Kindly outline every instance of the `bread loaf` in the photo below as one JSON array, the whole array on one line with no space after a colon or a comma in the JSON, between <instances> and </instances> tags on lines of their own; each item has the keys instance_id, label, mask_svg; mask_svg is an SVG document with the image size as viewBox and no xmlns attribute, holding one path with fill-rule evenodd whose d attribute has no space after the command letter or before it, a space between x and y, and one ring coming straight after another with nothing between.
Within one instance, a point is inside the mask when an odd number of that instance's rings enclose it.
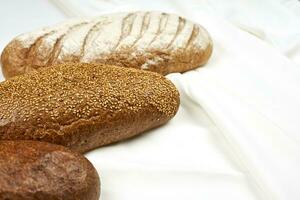
<instances>
[{"instance_id":1,"label":"bread loaf","mask_svg":"<svg viewBox=\"0 0 300 200\"><path fill-rule=\"evenodd\" d=\"M43 69L36 73L30 73L10 79L0 84L0 140L36 140L49 142L66 146L78 152L84 152L97 147L129 138L145 131L163 124L170 120L176 113L179 105L179 95L174 85L162 75L152 72L127 68L116 67L102 64L66 63Z\"/></svg>"},{"instance_id":2,"label":"bread loaf","mask_svg":"<svg viewBox=\"0 0 300 200\"><path fill-rule=\"evenodd\" d=\"M66 62L102 63L125 67L129 67L153 71L164 74L175 72L184 72L195 68L206 63L210 56L212 51L212 41L208 33L203 27L177 15L158 12L133 12L129 13L124 13L110 14L94 18L71 20L58 25L45 28L29 33L22 34L11 41L5 48L1 56L2 68L3 73L6 78L22 74L55 64Z\"/></svg>"},{"instance_id":3,"label":"bread loaf","mask_svg":"<svg viewBox=\"0 0 300 200\"><path fill-rule=\"evenodd\" d=\"M72 152L64 147L48 143L33 141L0 141L0 199L3 200L84 200L99 200L100 190L100 184L99 177L95 169L89 161L79 154Z\"/></svg>"}]
</instances>

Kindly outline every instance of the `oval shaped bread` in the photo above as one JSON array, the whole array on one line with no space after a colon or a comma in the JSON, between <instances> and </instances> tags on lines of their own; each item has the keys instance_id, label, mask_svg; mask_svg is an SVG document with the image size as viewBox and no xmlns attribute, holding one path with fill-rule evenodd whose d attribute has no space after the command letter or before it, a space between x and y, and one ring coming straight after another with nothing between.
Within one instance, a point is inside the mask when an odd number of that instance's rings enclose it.
<instances>
[{"instance_id":1,"label":"oval shaped bread","mask_svg":"<svg viewBox=\"0 0 300 200\"><path fill-rule=\"evenodd\" d=\"M71 20L64 23L28 33L23 34L17 37L6 46L1 56L2 68L3 73L6 78L26 73L44 67L59 63L68 62L102 63L125 67L129 67L153 71L164 74L175 72L184 72L195 68L206 63L212 52L212 41L208 33L203 27L177 15L158 12L133 12L125 13L109 14L95 18Z\"/></svg>"},{"instance_id":2,"label":"oval shaped bread","mask_svg":"<svg viewBox=\"0 0 300 200\"><path fill-rule=\"evenodd\" d=\"M30 73L10 79L0 84L0 140L17 140L21 139L45 141L63 145L79 152L84 152L97 147L128 138L165 123L173 117L177 111L179 104L179 93L173 84L163 76L157 73L134 69L117 67L99 64L67 63L44 69L37 73Z\"/></svg>"},{"instance_id":3,"label":"oval shaped bread","mask_svg":"<svg viewBox=\"0 0 300 200\"><path fill-rule=\"evenodd\" d=\"M73 152L62 146L52 144L43 142L31 141L23 141L0 141L0 199L5 200L40 200L44 199L51 200L98 200L100 195L100 182L97 172L91 163L81 155Z\"/></svg>"}]
</instances>

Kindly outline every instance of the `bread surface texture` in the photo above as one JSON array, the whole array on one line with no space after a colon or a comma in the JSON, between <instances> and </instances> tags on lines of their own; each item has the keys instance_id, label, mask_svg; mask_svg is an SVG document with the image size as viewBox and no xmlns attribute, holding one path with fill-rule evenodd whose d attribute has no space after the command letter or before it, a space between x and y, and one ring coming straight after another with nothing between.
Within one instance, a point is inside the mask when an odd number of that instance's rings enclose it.
<instances>
[{"instance_id":1,"label":"bread surface texture","mask_svg":"<svg viewBox=\"0 0 300 200\"><path fill-rule=\"evenodd\" d=\"M2 69L4 76L7 78L33 71L39 68L48 67L54 64L69 62L102 63L125 67L129 67L157 72L164 75L174 72L184 72L198 67L206 63L212 52L212 41L208 32L200 25L177 15L160 12L143 12L120 13L108 14L94 18L76 19L69 20L60 24L40 29L29 33L25 33L15 38L6 46L1 55Z\"/></svg>"},{"instance_id":2,"label":"bread surface texture","mask_svg":"<svg viewBox=\"0 0 300 200\"><path fill-rule=\"evenodd\" d=\"M126 139L163 124L170 120L177 112L179 105L179 94L175 86L163 76L153 72L112 66L101 64L65 63L50 68L46 68L37 72L30 73L7 80L0 84L0 140L36 140L49 142L66 146L78 152L84 152L108 144Z\"/></svg>"},{"instance_id":3,"label":"bread surface texture","mask_svg":"<svg viewBox=\"0 0 300 200\"><path fill-rule=\"evenodd\" d=\"M81 155L73 152L62 146L52 144L43 142L31 141L23 141L0 141L0 200L85 200L99 200L100 192L100 183L98 174L92 164L85 158Z\"/></svg>"}]
</instances>

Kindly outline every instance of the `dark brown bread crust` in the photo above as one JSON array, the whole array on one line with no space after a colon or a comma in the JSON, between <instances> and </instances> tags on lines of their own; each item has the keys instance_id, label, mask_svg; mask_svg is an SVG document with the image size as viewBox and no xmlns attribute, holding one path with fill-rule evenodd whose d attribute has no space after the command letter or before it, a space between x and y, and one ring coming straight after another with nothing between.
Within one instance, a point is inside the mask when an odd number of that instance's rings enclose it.
<instances>
[{"instance_id":1,"label":"dark brown bread crust","mask_svg":"<svg viewBox=\"0 0 300 200\"><path fill-rule=\"evenodd\" d=\"M37 73L30 73L10 79L0 84L0 140L34 140L45 141L66 146L78 152L84 152L104 145L123 140L165 123L175 115L179 106L179 94L174 85L164 77L156 73L133 69L97 64L76 64L68 63L41 70Z\"/></svg>"},{"instance_id":2,"label":"dark brown bread crust","mask_svg":"<svg viewBox=\"0 0 300 200\"><path fill-rule=\"evenodd\" d=\"M98 174L92 164L85 158L81 155L73 152L62 146L52 144L43 142L31 141L0 141L0 200L76 200L98 200L100 195L100 183Z\"/></svg>"}]
</instances>

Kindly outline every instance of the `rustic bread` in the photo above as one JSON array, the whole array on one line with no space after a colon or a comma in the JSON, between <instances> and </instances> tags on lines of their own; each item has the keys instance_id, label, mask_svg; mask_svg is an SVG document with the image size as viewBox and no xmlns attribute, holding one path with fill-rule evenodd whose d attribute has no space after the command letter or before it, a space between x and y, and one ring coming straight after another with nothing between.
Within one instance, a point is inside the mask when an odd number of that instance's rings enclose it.
<instances>
[{"instance_id":1,"label":"rustic bread","mask_svg":"<svg viewBox=\"0 0 300 200\"><path fill-rule=\"evenodd\" d=\"M0 141L0 199L3 200L61 200L99 200L100 192L100 183L98 174L92 164L85 158L81 155L73 152L62 146L52 144L43 142L31 141Z\"/></svg>"},{"instance_id":2,"label":"rustic bread","mask_svg":"<svg viewBox=\"0 0 300 200\"><path fill-rule=\"evenodd\" d=\"M119 141L136 135L145 131L163 124L170 120L176 114L179 104L179 93L173 84L162 75L152 72L127 68L116 67L102 64L66 63L49 68L45 68L35 73L30 73L7 80L0 84L0 140L39 140L63 145L79 152L84 152L97 147Z\"/></svg>"},{"instance_id":3,"label":"rustic bread","mask_svg":"<svg viewBox=\"0 0 300 200\"><path fill-rule=\"evenodd\" d=\"M177 15L158 12L133 12L129 13L121 13L105 15L95 18L71 20L62 24L23 34L17 37L6 46L1 56L2 68L3 73L6 78L26 73L44 67L59 63L68 62L103 63L124 67L129 67L153 71L163 74L163 75L174 72L184 72L195 68L206 63L210 56L212 51L212 41L208 33L203 27Z\"/></svg>"}]
</instances>

